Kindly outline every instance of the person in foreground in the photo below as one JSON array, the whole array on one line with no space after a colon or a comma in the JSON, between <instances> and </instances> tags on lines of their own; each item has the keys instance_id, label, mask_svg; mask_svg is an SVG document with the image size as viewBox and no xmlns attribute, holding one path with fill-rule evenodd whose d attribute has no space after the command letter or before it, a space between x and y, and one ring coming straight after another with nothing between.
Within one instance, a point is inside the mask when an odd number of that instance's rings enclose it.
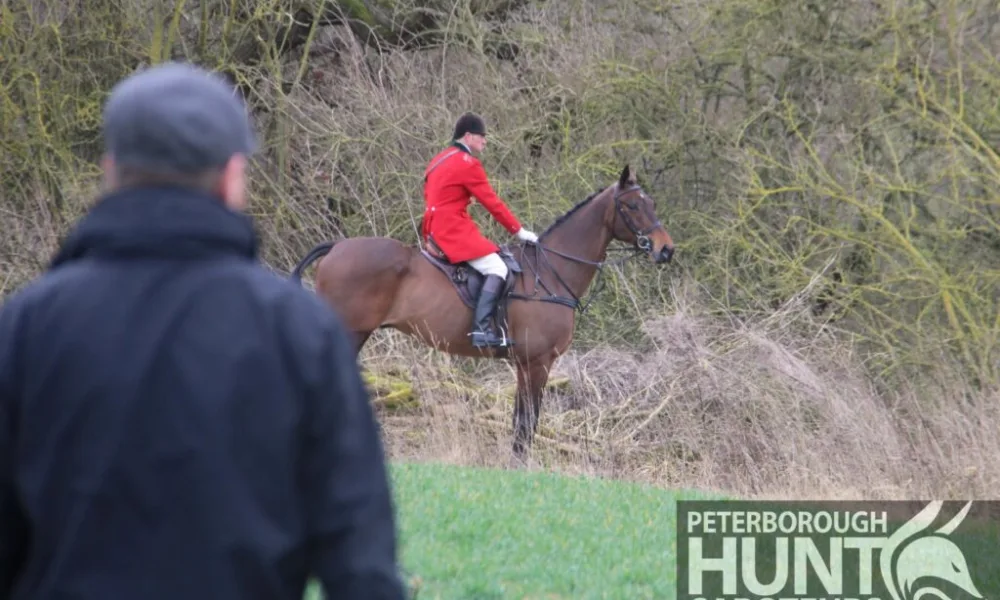
<instances>
[{"instance_id":1,"label":"person in foreground","mask_svg":"<svg viewBox=\"0 0 1000 600\"><path fill-rule=\"evenodd\" d=\"M0 599L300 600L309 577L322 581L327 598L404 599L397 563L394 510L380 438L350 342L335 313L309 292L270 273L257 261L258 241L245 209L245 167L257 144L244 106L225 82L194 66L170 62L135 75L116 85L105 107L103 168L109 190L64 240L47 273L8 299L0 310Z\"/></svg>"},{"instance_id":2,"label":"person in foreground","mask_svg":"<svg viewBox=\"0 0 1000 600\"><path fill-rule=\"evenodd\" d=\"M473 268L485 276L474 315L470 336L473 347L502 347L508 344L491 325L491 320L508 273L507 265L498 253L498 245L484 237L467 211L473 195L503 227L523 241L537 243L538 238L534 233L523 228L518 219L492 189L481 162L476 157L486 147L486 130L483 118L473 113L465 113L456 122L451 145L434 156L426 168L424 193L425 205L422 230L424 242L435 247L452 263L467 262Z\"/></svg>"}]
</instances>

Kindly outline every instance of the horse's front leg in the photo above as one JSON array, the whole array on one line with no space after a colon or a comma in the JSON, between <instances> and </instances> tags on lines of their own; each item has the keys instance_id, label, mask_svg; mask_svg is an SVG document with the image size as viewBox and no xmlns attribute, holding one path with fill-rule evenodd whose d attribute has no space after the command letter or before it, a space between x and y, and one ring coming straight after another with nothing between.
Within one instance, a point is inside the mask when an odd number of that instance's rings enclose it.
<instances>
[{"instance_id":1,"label":"horse's front leg","mask_svg":"<svg viewBox=\"0 0 1000 600\"><path fill-rule=\"evenodd\" d=\"M537 428L543 393L548 377L552 361L547 359L537 359L517 364L517 387L513 417L513 451L514 459L523 465L527 459L527 453L531 446Z\"/></svg>"}]
</instances>

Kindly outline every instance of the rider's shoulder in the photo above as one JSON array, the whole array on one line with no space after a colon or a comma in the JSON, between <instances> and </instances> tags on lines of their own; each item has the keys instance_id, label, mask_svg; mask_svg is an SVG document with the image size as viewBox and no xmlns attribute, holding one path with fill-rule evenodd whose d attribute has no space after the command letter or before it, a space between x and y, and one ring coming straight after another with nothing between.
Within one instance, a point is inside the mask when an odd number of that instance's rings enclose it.
<instances>
[{"instance_id":1,"label":"rider's shoulder","mask_svg":"<svg viewBox=\"0 0 1000 600\"><path fill-rule=\"evenodd\" d=\"M470 153L459 150L457 152L458 156L452 157L453 164L457 169L470 168L481 168L482 165L479 159Z\"/></svg>"},{"instance_id":2,"label":"rider's shoulder","mask_svg":"<svg viewBox=\"0 0 1000 600\"><path fill-rule=\"evenodd\" d=\"M481 167L481 163L478 157L477 157L470 152L459 149L459 153L461 157L460 163L472 167Z\"/></svg>"}]
</instances>

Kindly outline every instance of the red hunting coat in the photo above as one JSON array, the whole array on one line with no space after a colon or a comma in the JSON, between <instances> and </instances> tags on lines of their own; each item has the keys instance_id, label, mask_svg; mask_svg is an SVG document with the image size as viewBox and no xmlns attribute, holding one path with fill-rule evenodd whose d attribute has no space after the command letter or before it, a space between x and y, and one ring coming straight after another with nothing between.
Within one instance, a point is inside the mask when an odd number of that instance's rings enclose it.
<instances>
[{"instance_id":1,"label":"red hunting coat","mask_svg":"<svg viewBox=\"0 0 1000 600\"><path fill-rule=\"evenodd\" d=\"M489 183L481 162L457 142L436 155L430 162L425 173L424 197L425 209L421 234L426 244L429 236L452 264L481 257L500 250L496 244L483 236L467 210L473 196L479 201L500 224L512 234L520 230L521 223L494 191Z\"/></svg>"}]
</instances>

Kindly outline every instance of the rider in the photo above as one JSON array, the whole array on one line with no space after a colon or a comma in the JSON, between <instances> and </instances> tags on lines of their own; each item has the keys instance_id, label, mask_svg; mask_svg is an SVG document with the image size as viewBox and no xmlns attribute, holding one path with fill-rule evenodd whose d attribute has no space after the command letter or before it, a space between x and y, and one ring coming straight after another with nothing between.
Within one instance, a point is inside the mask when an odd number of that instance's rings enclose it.
<instances>
[{"instance_id":1,"label":"rider","mask_svg":"<svg viewBox=\"0 0 1000 600\"><path fill-rule=\"evenodd\" d=\"M456 121L452 144L434 157L426 168L424 192L425 209L421 234L425 242L432 243L452 264L465 262L485 276L475 312L471 334L474 347L505 346L505 342L490 325L490 319L495 309L508 272L506 264L498 254L499 247L495 243L484 237L466 210L473 195L504 228L522 240L534 243L539 239L534 233L523 228L516 217L492 189L481 162L475 157L486 147L486 128L482 118L472 113L465 113Z\"/></svg>"}]
</instances>

